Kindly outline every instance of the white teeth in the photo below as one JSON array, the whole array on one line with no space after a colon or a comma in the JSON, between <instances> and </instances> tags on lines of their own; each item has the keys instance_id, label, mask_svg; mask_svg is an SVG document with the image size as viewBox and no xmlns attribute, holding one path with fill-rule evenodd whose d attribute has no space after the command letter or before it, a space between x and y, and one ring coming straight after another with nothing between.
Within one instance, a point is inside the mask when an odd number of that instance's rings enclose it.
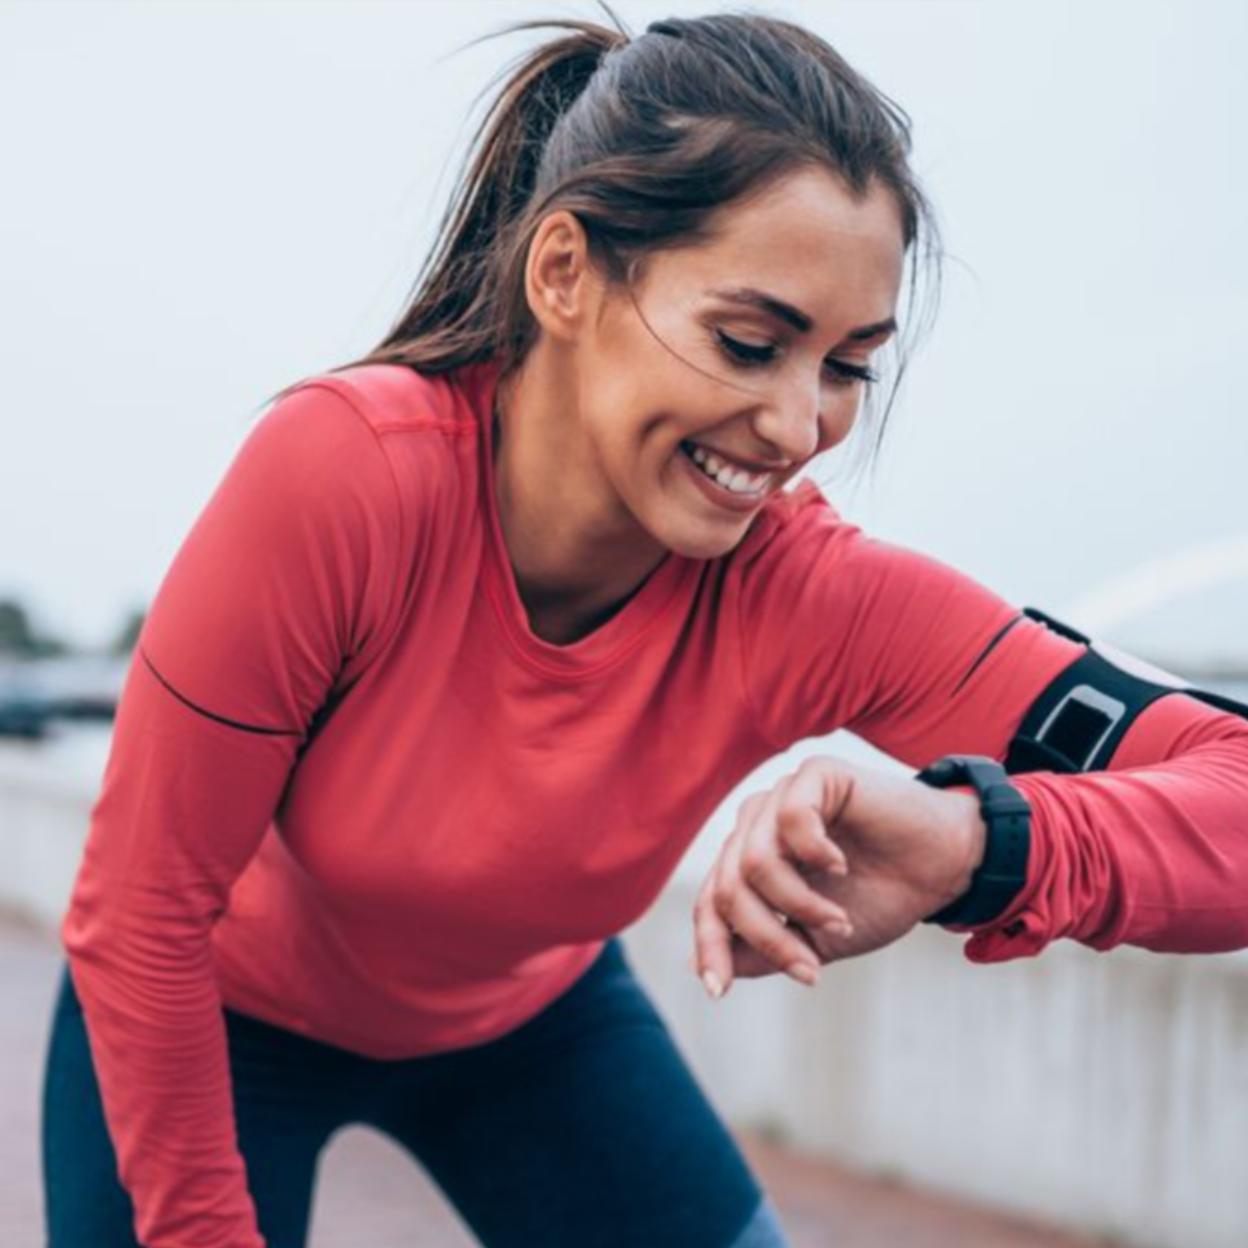
<instances>
[{"instance_id":1,"label":"white teeth","mask_svg":"<svg viewBox=\"0 0 1248 1248\"><path fill-rule=\"evenodd\" d=\"M723 487L735 493L761 493L771 481L771 474L751 474L742 469L731 466L715 454L696 444L691 444L690 458Z\"/></svg>"}]
</instances>

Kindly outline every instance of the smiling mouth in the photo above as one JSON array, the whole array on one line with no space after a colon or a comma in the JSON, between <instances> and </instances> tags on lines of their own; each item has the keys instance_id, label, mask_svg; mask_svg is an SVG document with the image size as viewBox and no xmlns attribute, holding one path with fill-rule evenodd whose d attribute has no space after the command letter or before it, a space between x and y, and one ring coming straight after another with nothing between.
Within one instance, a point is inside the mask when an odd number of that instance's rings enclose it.
<instances>
[{"instance_id":1,"label":"smiling mouth","mask_svg":"<svg viewBox=\"0 0 1248 1248\"><path fill-rule=\"evenodd\" d=\"M690 441L680 443L680 450L702 474L730 493L746 498L763 496L773 483L777 473L752 473L730 464L717 455Z\"/></svg>"}]
</instances>

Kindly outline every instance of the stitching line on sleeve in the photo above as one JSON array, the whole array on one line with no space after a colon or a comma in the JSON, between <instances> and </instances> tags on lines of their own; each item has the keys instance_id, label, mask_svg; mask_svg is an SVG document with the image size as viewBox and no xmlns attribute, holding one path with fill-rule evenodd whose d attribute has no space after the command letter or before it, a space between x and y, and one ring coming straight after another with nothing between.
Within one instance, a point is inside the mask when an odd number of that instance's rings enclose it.
<instances>
[{"instance_id":1,"label":"stitching line on sleeve","mask_svg":"<svg viewBox=\"0 0 1248 1248\"><path fill-rule=\"evenodd\" d=\"M303 736L300 731L251 725L216 714L199 706L177 691L157 670L140 645L139 652L144 662L155 677L170 693L190 709L205 717L230 727L245 731L267 735L276 735Z\"/></svg>"},{"instance_id":2,"label":"stitching line on sleeve","mask_svg":"<svg viewBox=\"0 0 1248 1248\"><path fill-rule=\"evenodd\" d=\"M1025 617L1020 613L1002 627L977 658L955 687L953 692L956 693L971 676L992 650L1012 627Z\"/></svg>"}]
</instances>

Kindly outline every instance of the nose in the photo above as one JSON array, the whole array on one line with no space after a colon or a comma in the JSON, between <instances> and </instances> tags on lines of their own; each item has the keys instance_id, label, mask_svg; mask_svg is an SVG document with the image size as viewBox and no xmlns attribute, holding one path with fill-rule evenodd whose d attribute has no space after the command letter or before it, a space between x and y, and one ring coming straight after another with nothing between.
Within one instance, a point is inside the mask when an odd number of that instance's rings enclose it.
<instances>
[{"instance_id":1,"label":"nose","mask_svg":"<svg viewBox=\"0 0 1248 1248\"><path fill-rule=\"evenodd\" d=\"M814 455L819 445L822 401L821 386L796 382L777 389L774 395L757 409L753 423L756 436L775 448L775 456L796 463L805 461Z\"/></svg>"}]
</instances>

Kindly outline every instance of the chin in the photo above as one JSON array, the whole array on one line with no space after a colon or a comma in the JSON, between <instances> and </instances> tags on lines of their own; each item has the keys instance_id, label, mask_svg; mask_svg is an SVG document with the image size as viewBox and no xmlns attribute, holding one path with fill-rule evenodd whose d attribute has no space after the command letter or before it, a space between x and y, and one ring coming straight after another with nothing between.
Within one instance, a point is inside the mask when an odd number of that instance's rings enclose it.
<instances>
[{"instance_id":1,"label":"chin","mask_svg":"<svg viewBox=\"0 0 1248 1248\"><path fill-rule=\"evenodd\" d=\"M749 517L744 521L712 531L705 526L681 528L677 526L665 526L665 533L655 533L656 538L670 551L685 558L696 559L713 559L727 555L743 540L750 527L753 518Z\"/></svg>"}]
</instances>

